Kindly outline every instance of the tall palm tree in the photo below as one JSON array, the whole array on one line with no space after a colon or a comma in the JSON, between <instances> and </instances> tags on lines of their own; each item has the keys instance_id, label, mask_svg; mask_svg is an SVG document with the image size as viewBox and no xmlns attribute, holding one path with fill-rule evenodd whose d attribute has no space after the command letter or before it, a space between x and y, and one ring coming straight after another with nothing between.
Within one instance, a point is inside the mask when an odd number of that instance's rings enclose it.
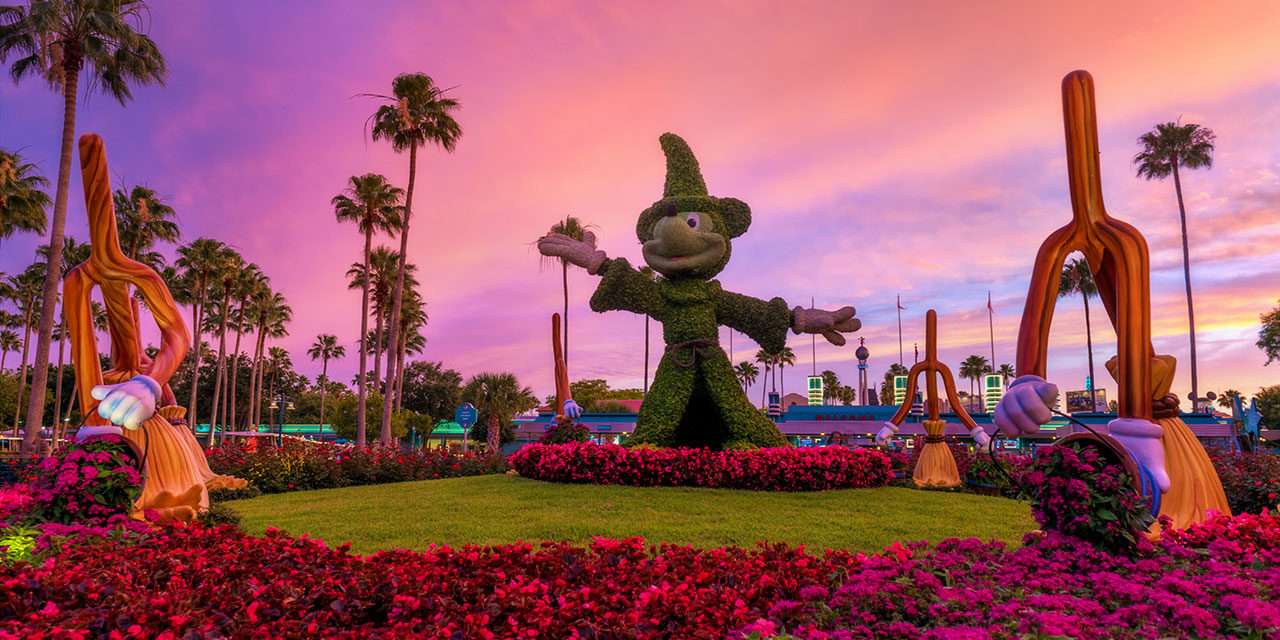
<instances>
[{"instance_id":1,"label":"tall palm tree","mask_svg":"<svg viewBox=\"0 0 1280 640\"><path fill-rule=\"evenodd\" d=\"M408 177L403 220L400 229L400 267L394 287L390 317L399 319L403 304L409 235L416 176L417 151L419 146L433 144L451 153L461 135L461 128L452 114L460 107L456 100L446 95L448 90L441 88L428 76L422 73L401 74L392 81L392 95L374 96L388 102L378 108L371 118L373 124L370 136L375 140L389 140L396 152L409 151ZM380 442L385 446L391 443L392 394L384 394L384 405L381 417ZM393 322L390 326L389 337L390 351L394 353L398 349L399 323Z\"/></svg>"},{"instance_id":2,"label":"tall palm tree","mask_svg":"<svg viewBox=\"0 0 1280 640\"><path fill-rule=\"evenodd\" d=\"M8 353L15 352L20 348L21 342L17 333L10 329L0 329L0 374L4 371Z\"/></svg>"},{"instance_id":3,"label":"tall palm tree","mask_svg":"<svg viewBox=\"0 0 1280 640\"><path fill-rule=\"evenodd\" d=\"M372 381L376 391L381 383L382 355L388 346L384 336L384 331L389 321L391 306L391 292L399 267L399 255L389 247L379 246L373 250L370 256L368 274L363 263L353 263L347 272L349 289L362 289L367 284L370 289L371 306L374 310L375 327L369 353L373 358L373 372ZM410 289L417 286L415 265L409 263L407 276ZM389 379L391 372L391 367L388 363L387 371ZM388 359L395 355L388 353Z\"/></svg>"},{"instance_id":4,"label":"tall palm tree","mask_svg":"<svg viewBox=\"0 0 1280 640\"><path fill-rule=\"evenodd\" d=\"M35 75L63 95L63 116L58 173L49 243L51 258L44 283L32 385L27 411L27 433L23 443L23 453L33 453L38 445L43 416L49 357L60 276L76 118L76 105L81 72L87 72L88 86L109 94L123 105L132 97L130 85L162 84L166 73L165 62L155 43L142 30L147 22L148 8L143 0L30 0L26 6L0 6L0 63L14 58L9 72L16 81Z\"/></svg>"},{"instance_id":5,"label":"tall palm tree","mask_svg":"<svg viewBox=\"0 0 1280 640\"><path fill-rule=\"evenodd\" d=\"M748 387L756 381L759 375L759 368L754 364L748 361L739 362L734 368L736 378L737 377L745 392Z\"/></svg>"},{"instance_id":6,"label":"tall palm tree","mask_svg":"<svg viewBox=\"0 0 1280 640\"><path fill-rule=\"evenodd\" d=\"M996 372L998 374L1002 377L1004 385L1007 387L1010 379L1017 378L1013 364L1006 363L1000 365Z\"/></svg>"},{"instance_id":7,"label":"tall palm tree","mask_svg":"<svg viewBox=\"0 0 1280 640\"><path fill-rule=\"evenodd\" d=\"M16 305L22 316L23 335L19 371L19 383L18 392L16 396L13 426L13 436L17 435L22 410L21 401L25 387L31 334L36 313L41 310L42 298L41 299L42 285L46 278L47 262L37 261L29 266L20 274L10 277L9 285Z\"/></svg>"},{"instance_id":8,"label":"tall palm tree","mask_svg":"<svg viewBox=\"0 0 1280 640\"><path fill-rule=\"evenodd\" d=\"M207 444L213 446L221 402L221 396L227 388L226 379L227 375L226 362L227 332L233 313L231 304L237 288L238 280L246 263L242 256L232 248L226 247L218 270L215 274L213 292L218 300L217 311L218 324L215 331L218 337L218 348L215 369L215 381L210 421L210 427ZM223 417L224 422L226 417L224 412Z\"/></svg>"},{"instance_id":9,"label":"tall palm tree","mask_svg":"<svg viewBox=\"0 0 1280 640\"><path fill-rule=\"evenodd\" d=\"M42 176L37 174L35 165L24 161L17 153L0 149L0 240L10 237L14 233L19 231L37 233L43 233L46 225L46 211L49 205L49 197L44 191L48 185L48 180Z\"/></svg>"},{"instance_id":10,"label":"tall palm tree","mask_svg":"<svg viewBox=\"0 0 1280 640\"><path fill-rule=\"evenodd\" d=\"M278 338L288 335L287 324L292 318L292 310L282 295L264 288L256 296L250 309L250 315L257 337L257 341L251 373L250 404L248 410L248 425L251 430L261 423L261 409L263 398L263 388L266 366L264 359L270 353L267 349L266 340L270 338Z\"/></svg>"},{"instance_id":11,"label":"tall palm tree","mask_svg":"<svg viewBox=\"0 0 1280 640\"><path fill-rule=\"evenodd\" d=\"M1079 293L1083 300L1085 317L1091 406L1096 407L1096 393L1094 389L1097 384L1094 368L1094 363L1092 347L1090 310L1089 299L1097 296L1097 290L1091 269L1086 260L1078 257L1064 264L1059 283L1059 297L1064 297Z\"/></svg>"},{"instance_id":12,"label":"tall palm tree","mask_svg":"<svg viewBox=\"0 0 1280 640\"><path fill-rule=\"evenodd\" d=\"M320 412L320 425L324 424L326 393L329 382L327 375L327 364L332 359L340 359L345 356L345 347L338 343L337 336L330 334L319 334L308 350L308 356L313 360L322 360L322 371L319 381L321 399Z\"/></svg>"},{"instance_id":13,"label":"tall palm tree","mask_svg":"<svg viewBox=\"0 0 1280 640\"><path fill-rule=\"evenodd\" d=\"M145 262L142 258L158 241L173 243L180 239L180 229L175 220L176 212L172 207L162 201L153 189L141 186L135 186L130 190L118 189L113 194L113 201L119 224L119 238L125 255L133 259Z\"/></svg>"},{"instance_id":14,"label":"tall palm tree","mask_svg":"<svg viewBox=\"0 0 1280 640\"><path fill-rule=\"evenodd\" d=\"M563 310L563 358L567 367L569 360L569 301L567 275L569 262L561 257L562 275ZM578 240L583 240L587 229L578 218L570 215L563 220L556 223L551 227L550 232L566 236ZM647 388L647 349L646 351L646 390ZM646 342L648 337L646 315ZM647 275L652 279L652 269Z\"/></svg>"},{"instance_id":15,"label":"tall palm tree","mask_svg":"<svg viewBox=\"0 0 1280 640\"><path fill-rule=\"evenodd\" d=\"M364 239L363 260L363 273L370 273L372 238L375 233L386 232L401 228L404 210L401 204L404 191L391 185L384 176L370 173L360 176L352 176L345 191L331 199L337 222L355 222ZM356 445L362 446L366 445L367 361L368 346L367 342L370 296L369 278L362 286L361 326L360 335Z\"/></svg>"},{"instance_id":16,"label":"tall palm tree","mask_svg":"<svg viewBox=\"0 0 1280 640\"><path fill-rule=\"evenodd\" d=\"M249 263L239 273L235 283L235 287L238 304L232 318L235 327L236 335L232 351L232 361L230 365L229 407L226 413L225 423L232 426L241 424L238 420L238 388L241 354L240 347L243 334L248 331L252 331L254 325L250 322L248 309L249 302L269 290L269 281L256 264Z\"/></svg>"},{"instance_id":17,"label":"tall palm tree","mask_svg":"<svg viewBox=\"0 0 1280 640\"><path fill-rule=\"evenodd\" d=\"M53 423L55 431L61 426L61 404L63 381L63 369L65 361L65 345L67 334L65 323L61 319L55 327L55 333L58 340L58 361L55 378L55 397ZM67 235L63 247L63 258L61 262L63 280L73 268L89 260L91 247L88 243L77 242L73 237ZM41 246L36 253L48 261L48 246Z\"/></svg>"},{"instance_id":18,"label":"tall palm tree","mask_svg":"<svg viewBox=\"0 0 1280 640\"><path fill-rule=\"evenodd\" d=\"M651 319L649 315L645 314L644 368L644 382L643 391L647 395L649 383L650 339L650 323ZM648 266L644 266L639 269L641 274L650 280L656 280L657 276L657 272ZM566 320L567 323L567 292L566 294L565 308ZM565 345L567 363L567 332ZM567 280L565 286L567 291Z\"/></svg>"},{"instance_id":19,"label":"tall palm tree","mask_svg":"<svg viewBox=\"0 0 1280 640\"><path fill-rule=\"evenodd\" d=\"M763 349L759 349L755 355L755 361L760 363L764 368L763 374L764 378L761 391L762 395L762 400L761 404L762 408L768 408L766 394L768 390L768 383L769 375L775 361L775 355Z\"/></svg>"},{"instance_id":20,"label":"tall palm tree","mask_svg":"<svg viewBox=\"0 0 1280 640\"><path fill-rule=\"evenodd\" d=\"M785 398L785 379L784 372L786 366L794 366L796 359L796 355L790 347L784 345L776 355L777 374L780 382L780 397Z\"/></svg>"},{"instance_id":21,"label":"tall palm tree","mask_svg":"<svg viewBox=\"0 0 1280 640\"><path fill-rule=\"evenodd\" d=\"M1189 326L1191 383L1193 397L1199 400L1194 308L1189 263L1189 252L1186 213L1180 178L1179 168L1195 169L1212 167L1215 138L1213 130L1194 123L1167 122L1159 124L1138 138L1138 142L1142 149L1133 159L1138 176L1150 180L1173 176L1180 217L1184 274Z\"/></svg>"},{"instance_id":22,"label":"tall palm tree","mask_svg":"<svg viewBox=\"0 0 1280 640\"><path fill-rule=\"evenodd\" d=\"M189 287L188 295L191 301L192 329L194 336L191 365L191 384L187 415L188 423L193 430L198 423L197 398L200 361L198 357L202 352L202 345L206 307L211 288L223 272L230 258L229 249L223 242L209 238L200 238L178 249L178 259L176 263Z\"/></svg>"},{"instance_id":23,"label":"tall palm tree","mask_svg":"<svg viewBox=\"0 0 1280 640\"><path fill-rule=\"evenodd\" d=\"M490 453L496 455L500 447L501 426L510 423L515 415L538 406L538 401L529 387L522 387L513 373L482 373L473 376L463 388L463 398L476 407L480 418L484 419L487 426L487 442Z\"/></svg>"},{"instance_id":24,"label":"tall palm tree","mask_svg":"<svg viewBox=\"0 0 1280 640\"><path fill-rule=\"evenodd\" d=\"M410 288L406 290L400 321L399 333L401 337L398 350L394 355L396 364L394 378L388 382L388 387L396 397L395 408L398 412L404 403L402 395L405 366L405 361L408 355L420 354L425 347L426 340L422 333L428 318L425 308L425 303L416 288L417 284L415 280Z\"/></svg>"},{"instance_id":25,"label":"tall palm tree","mask_svg":"<svg viewBox=\"0 0 1280 640\"><path fill-rule=\"evenodd\" d=\"M970 388L969 392L970 404L969 410L972 412L976 409L973 403L975 397L974 390L974 385L982 376L991 371L990 364L986 357L978 355L971 355L962 362L959 368L959 375L963 378L970 380Z\"/></svg>"},{"instance_id":26,"label":"tall palm tree","mask_svg":"<svg viewBox=\"0 0 1280 640\"><path fill-rule=\"evenodd\" d=\"M271 375L266 397L260 403L264 400L269 404L277 400L277 391L280 374L292 370L292 362L288 351L281 347L275 346L269 348L265 362L265 370L271 371ZM272 424L272 420L280 417L269 415L267 419L267 425ZM283 426L283 420L278 420L276 424Z\"/></svg>"},{"instance_id":27,"label":"tall palm tree","mask_svg":"<svg viewBox=\"0 0 1280 640\"><path fill-rule=\"evenodd\" d=\"M1223 391L1219 396L1217 401L1219 406L1228 409L1232 408L1234 399L1243 395L1238 390L1229 388Z\"/></svg>"}]
</instances>

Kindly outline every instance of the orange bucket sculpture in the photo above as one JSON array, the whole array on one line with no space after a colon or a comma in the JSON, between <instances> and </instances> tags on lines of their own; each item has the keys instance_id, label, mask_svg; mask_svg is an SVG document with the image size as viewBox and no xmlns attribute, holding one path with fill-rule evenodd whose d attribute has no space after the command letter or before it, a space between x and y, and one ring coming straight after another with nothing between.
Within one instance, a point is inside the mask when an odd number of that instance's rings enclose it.
<instances>
[{"instance_id":1,"label":"orange bucket sculpture","mask_svg":"<svg viewBox=\"0 0 1280 640\"><path fill-rule=\"evenodd\" d=\"M183 422L185 410L177 405L168 382L188 352L191 339L177 306L160 276L151 268L125 256L120 247L104 145L99 135L86 134L78 141L91 240L91 258L70 271L64 281L64 317L71 339L71 355L85 421L75 437L81 442L103 435L119 435L134 448L142 463L143 489L130 516L162 521L193 519L209 506L208 489L245 487L243 479L215 474L209 467L202 449ZM137 379L142 387L153 387L155 413L139 412L140 423L124 429L99 414L99 397L110 403L112 390ZM111 369L101 370L97 340L92 326L91 293L94 286L100 287L107 313L111 348ZM141 349L138 302L129 294L132 287L139 292L161 331L161 345L154 358L147 358Z\"/></svg>"},{"instance_id":2,"label":"orange bucket sculpture","mask_svg":"<svg viewBox=\"0 0 1280 640\"><path fill-rule=\"evenodd\" d=\"M990 440L983 429L974 421L961 404L950 368L937 357L937 313L931 308L926 315L926 353L924 359L913 366L908 374L908 384L904 401L895 414L877 436L877 441L883 442L896 432L908 414L918 388L918 377L925 376L927 418L922 422L927 434L913 473L915 486L935 488L952 488L960 486L961 481L955 459L945 441L945 421L940 419L940 398L938 392L938 378L942 379L943 387L949 402L958 419L970 430L970 434L981 447Z\"/></svg>"},{"instance_id":3,"label":"orange bucket sculpture","mask_svg":"<svg viewBox=\"0 0 1280 640\"><path fill-rule=\"evenodd\" d=\"M1005 432L1032 433L1051 418L1049 408L1056 401L1057 387L1045 381L1050 327L1059 289L1059 275L1069 253L1082 252L1093 275L1100 296L1117 335L1118 353L1106 365L1118 385L1118 418L1108 425L1108 436L1073 435L1127 459L1138 470L1140 490L1150 495L1159 515L1170 517L1175 527L1184 527L1205 519L1210 512L1230 513L1221 483L1202 446L1179 417L1177 397L1169 393L1176 363L1172 356L1155 354L1151 339L1148 247L1142 234L1131 225L1108 215L1102 197L1093 79L1086 71L1073 71L1062 80L1062 92L1069 183L1073 220L1048 236L1037 254L1020 327L1017 351L1017 377L996 411L996 423Z\"/></svg>"}]
</instances>

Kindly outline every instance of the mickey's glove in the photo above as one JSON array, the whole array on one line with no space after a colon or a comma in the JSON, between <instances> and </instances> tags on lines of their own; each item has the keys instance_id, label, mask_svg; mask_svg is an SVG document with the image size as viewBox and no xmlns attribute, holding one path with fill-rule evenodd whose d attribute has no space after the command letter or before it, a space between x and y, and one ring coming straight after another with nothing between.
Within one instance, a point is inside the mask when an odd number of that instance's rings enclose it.
<instances>
[{"instance_id":1,"label":"mickey's glove","mask_svg":"<svg viewBox=\"0 0 1280 640\"><path fill-rule=\"evenodd\" d=\"M580 418L583 412L582 408L573 400L570 399L566 401L565 400L563 408L562 415L572 420Z\"/></svg>"},{"instance_id":2,"label":"mickey's glove","mask_svg":"<svg viewBox=\"0 0 1280 640\"><path fill-rule=\"evenodd\" d=\"M986 449L989 445L991 441L990 437L982 427L978 426L971 431L970 434L976 445L982 449Z\"/></svg>"},{"instance_id":3,"label":"mickey's glove","mask_svg":"<svg viewBox=\"0 0 1280 640\"><path fill-rule=\"evenodd\" d=\"M538 240L537 244L539 252L543 255L562 259L571 264L584 268L592 275L597 275L608 256L604 252L596 248L596 238L592 232L586 231L581 241L559 233L550 233Z\"/></svg>"},{"instance_id":4,"label":"mickey's glove","mask_svg":"<svg viewBox=\"0 0 1280 640\"><path fill-rule=\"evenodd\" d=\"M145 375L138 375L120 384L95 386L91 391L92 398L99 401L98 414L112 423L130 430L136 429L145 421L155 414L157 400L161 393L161 387L155 380Z\"/></svg>"},{"instance_id":5,"label":"mickey's glove","mask_svg":"<svg viewBox=\"0 0 1280 640\"><path fill-rule=\"evenodd\" d=\"M891 423L886 423L884 427L881 428L875 437L876 444L883 446L898 432L898 427Z\"/></svg>"},{"instance_id":6,"label":"mickey's glove","mask_svg":"<svg viewBox=\"0 0 1280 640\"><path fill-rule=\"evenodd\" d=\"M806 309L797 306L792 311L792 329L794 333L822 334L829 342L837 346L842 346L847 342L842 333L851 333L861 328L861 322L854 317L856 312L854 308L850 306L843 307L834 312L817 309Z\"/></svg>"},{"instance_id":7,"label":"mickey's glove","mask_svg":"<svg viewBox=\"0 0 1280 640\"><path fill-rule=\"evenodd\" d=\"M1040 427L1052 419L1051 407L1056 403L1059 394L1057 386L1036 375L1023 375L1015 379L997 406L994 418L995 424L1002 430L1013 435L1024 435L1038 432Z\"/></svg>"},{"instance_id":8,"label":"mickey's glove","mask_svg":"<svg viewBox=\"0 0 1280 640\"><path fill-rule=\"evenodd\" d=\"M1165 454L1162 441L1162 428L1153 422L1142 419L1128 418L1117 418L1108 424L1110 435L1122 444L1135 460L1149 470L1161 492L1167 491L1170 486L1170 481L1165 465Z\"/></svg>"}]
</instances>

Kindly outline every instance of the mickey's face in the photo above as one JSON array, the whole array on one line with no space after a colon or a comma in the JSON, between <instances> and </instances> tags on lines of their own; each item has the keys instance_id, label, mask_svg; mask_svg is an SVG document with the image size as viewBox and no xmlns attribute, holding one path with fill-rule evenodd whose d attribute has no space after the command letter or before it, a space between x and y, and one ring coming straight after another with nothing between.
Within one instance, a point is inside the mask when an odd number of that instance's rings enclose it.
<instances>
[{"instance_id":1,"label":"mickey's face","mask_svg":"<svg viewBox=\"0 0 1280 640\"><path fill-rule=\"evenodd\" d=\"M653 225L651 238L643 243L642 252L646 263L656 271L669 278L680 277L711 277L723 268L729 249L729 242L718 216L707 212L681 212L659 217Z\"/></svg>"}]
</instances>

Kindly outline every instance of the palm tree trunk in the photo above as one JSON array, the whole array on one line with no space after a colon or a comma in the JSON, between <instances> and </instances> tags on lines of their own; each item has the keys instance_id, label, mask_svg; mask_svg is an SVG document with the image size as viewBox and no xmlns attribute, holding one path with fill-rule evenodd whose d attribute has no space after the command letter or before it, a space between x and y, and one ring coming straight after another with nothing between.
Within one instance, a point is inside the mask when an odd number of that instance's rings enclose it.
<instances>
[{"instance_id":1,"label":"palm tree trunk","mask_svg":"<svg viewBox=\"0 0 1280 640\"><path fill-rule=\"evenodd\" d=\"M22 454L31 455L37 451L43 416L49 357L61 272L61 266L69 191L72 155L72 144L75 134L77 90L82 59L75 53L69 51L63 69L63 88L64 110L60 149L60 156L53 215L50 227L49 255L43 293L31 392L28 400L26 429L21 449ZM21 404L21 388L15 404Z\"/></svg>"},{"instance_id":2,"label":"palm tree trunk","mask_svg":"<svg viewBox=\"0 0 1280 640\"><path fill-rule=\"evenodd\" d=\"M778 376L780 383L780 403L783 397L785 399L785 365L780 364L778 368Z\"/></svg>"},{"instance_id":3,"label":"palm tree trunk","mask_svg":"<svg viewBox=\"0 0 1280 640\"><path fill-rule=\"evenodd\" d=\"M382 382L381 371L384 320L384 316L383 309L381 304L375 304L374 307L375 324L373 350L373 387L376 392L383 388Z\"/></svg>"},{"instance_id":4,"label":"palm tree trunk","mask_svg":"<svg viewBox=\"0 0 1280 640\"><path fill-rule=\"evenodd\" d=\"M230 385L230 391L229 395L230 405L225 422L233 427L238 424L236 420L238 414L237 409L237 391L239 374L239 362L241 358L240 348L241 338L243 334L244 309L247 304L247 296L240 299L236 338L233 351L234 355Z\"/></svg>"},{"instance_id":5,"label":"palm tree trunk","mask_svg":"<svg viewBox=\"0 0 1280 640\"><path fill-rule=\"evenodd\" d=\"M26 318L24 322L24 334L18 380L18 393L14 399L22 398L25 386L27 371L26 363L28 359L31 328L31 301L29 297L27 304ZM17 437L21 413L21 400L15 402L13 429L12 437ZM24 453L26 453L24 440Z\"/></svg>"},{"instance_id":6,"label":"palm tree trunk","mask_svg":"<svg viewBox=\"0 0 1280 640\"><path fill-rule=\"evenodd\" d=\"M367 358L368 346L367 342L369 309L369 284L370 276L369 271L371 248L372 228L366 233L363 257L364 275L364 282L362 286L362 303L360 342L357 414L357 422L356 443L358 447L366 445L367 392Z\"/></svg>"},{"instance_id":7,"label":"palm tree trunk","mask_svg":"<svg viewBox=\"0 0 1280 640\"><path fill-rule=\"evenodd\" d=\"M5 363L7 359L7 355L9 352L6 348L0 355L0 374L5 370Z\"/></svg>"},{"instance_id":8,"label":"palm tree trunk","mask_svg":"<svg viewBox=\"0 0 1280 640\"><path fill-rule=\"evenodd\" d=\"M219 328L219 341L215 383L209 433L207 441L207 446L212 447L214 443L214 436L218 419L220 394L224 391L226 371L226 333L229 316L230 293L229 289L224 294L221 306L221 318Z\"/></svg>"},{"instance_id":9,"label":"palm tree trunk","mask_svg":"<svg viewBox=\"0 0 1280 640\"><path fill-rule=\"evenodd\" d=\"M191 384L187 416L188 424L194 434L198 425L197 406L197 397L199 374L199 369L202 359L202 339L203 335L202 324L204 315L205 293L205 285L201 277L198 282L199 290L196 304L193 308L193 328L194 342L192 356Z\"/></svg>"},{"instance_id":10,"label":"palm tree trunk","mask_svg":"<svg viewBox=\"0 0 1280 640\"><path fill-rule=\"evenodd\" d=\"M258 399L261 390L260 371L262 364L262 355L265 339L264 330L260 327L255 327L257 332L253 360L251 367L250 387L248 401L248 406L246 410L246 430L255 432L259 423L260 403Z\"/></svg>"},{"instance_id":11,"label":"palm tree trunk","mask_svg":"<svg viewBox=\"0 0 1280 640\"><path fill-rule=\"evenodd\" d=\"M762 397L761 407L767 409L767 402L766 397L767 385L765 381L767 381L769 376L769 367L766 363L764 373L764 381L762 381L762 387L761 391Z\"/></svg>"},{"instance_id":12,"label":"palm tree trunk","mask_svg":"<svg viewBox=\"0 0 1280 640\"><path fill-rule=\"evenodd\" d=\"M322 370L320 394L321 396L320 417L319 421L322 429L325 423L324 419L325 415L325 407L327 387L327 366L328 358L327 355L322 358Z\"/></svg>"},{"instance_id":13,"label":"palm tree trunk","mask_svg":"<svg viewBox=\"0 0 1280 640\"><path fill-rule=\"evenodd\" d=\"M1190 367L1192 394L1195 399L1192 404L1192 411L1199 410L1197 405L1199 401L1196 338L1194 310L1189 262L1189 251L1186 214L1178 168L1179 158L1175 155L1172 159L1173 174L1180 215L1184 275L1189 325L1190 353Z\"/></svg>"},{"instance_id":14,"label":"palm tree trunk","mask_svg":"<svg viewBox=\"0 0 1280 640\"><path fill-rule=\"evenodd\" d=\"M407 355L407 340L401 338L397 358L395 384L395 408L397 412L403 409L403 390L405 367L405 362Z\"/></svg>"},{"instance_id":15,"label":"palm tree trunk","mask_svg":"<svg viewBox=\"0 0 1280 640\"><path fill-rule=\"evenodd\" d=\"M403 294L407 261L408 243L416 174L417 145L415 141L410 143L409 172L402 227L400 232L401 240L399 268L393 293L393 302L390 316L389 343L392 350L398 348L399 340L399 319L402 313ZM393 398L391 393L385 393L384 398L383 409L381 417L380 442L383 446L389 446L392 440L390 420L392 416Z\"/></svg>"},{"instance_id":16,"label":"palm tree trunk","mask_svg":"<svg viewBox=\"0 0 1280 640\"><path fill-rule=\"evenodd\" d=\"M1089 389L1091 402L1090 411L1096 411L1097 407L1095 390L1097 382L1094 370L1094 362L1092 346L1091 331L1090 308L1088 301L1088 295L1082 295L1084 302L1084 306L1086 326L1087 352L1088 350Z\"/></svg>"},{"instance_id":17,"label":"palm tree trunk","mask_svg":"<svg viewBox=\"0 0 1280 640\"><path fill-rule=\"evenodd\" d=\"M59 340L58 361L55 385L55 392L53 424L55 435L60 428L62 416L61 404L63 381L63 373L65 348L66 328L65 322ZM56 445L57 441L56 439L52 442Z\"/></svg>"}]
</instances>

